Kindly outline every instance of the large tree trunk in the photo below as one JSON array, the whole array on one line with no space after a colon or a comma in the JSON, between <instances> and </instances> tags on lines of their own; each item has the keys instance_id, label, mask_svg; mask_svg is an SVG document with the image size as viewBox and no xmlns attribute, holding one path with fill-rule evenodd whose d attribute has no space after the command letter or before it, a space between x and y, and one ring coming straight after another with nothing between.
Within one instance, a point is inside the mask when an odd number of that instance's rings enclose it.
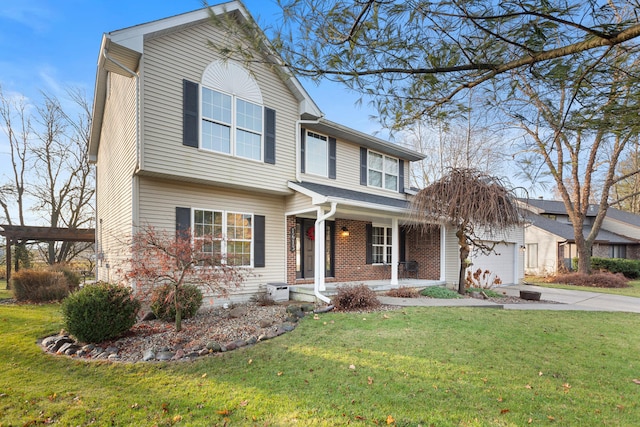
<instances>
[{"instance_id":1,"label":"large tree trunk","mask_svg":"<svg viewBox=\"0 0 640 427\"><path fill-rule=\"evenodd\" d=\"M465 294L466 284L466 279L467 259L470 253L470 247L468 243L464 232L464 228L462 227L457 230L456 235L458 239L460 258L460 266L458 288L458 292L461 296Z\"/></svg>"},{"instance_id":2,"label":"large tree trunk","mask_svg":"<svg viewBox=\"0 0 640 427\"><path fill-rule=\"evenodd\" d=\"M574 227L574 233L577 253L578 259L578 273L587 274L587 275L591 273L591 243L587 241L582 233L582 227L583 226L579 225Z\"/></svg>"}]
</instances>

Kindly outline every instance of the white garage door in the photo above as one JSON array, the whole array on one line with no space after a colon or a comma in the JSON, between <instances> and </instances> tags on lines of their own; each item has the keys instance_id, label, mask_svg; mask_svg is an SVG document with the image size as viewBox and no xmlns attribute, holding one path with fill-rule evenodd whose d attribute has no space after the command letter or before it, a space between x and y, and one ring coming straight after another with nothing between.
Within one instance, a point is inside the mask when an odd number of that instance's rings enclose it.
<instances>
[{"instance_id":1,"label":"white garage door","mask_svg":"<svg viewBox=\"0 0 640 427\"><path fill-rule=\"evenodd\" d=\"M488 270L492 273L500 278L503 284L515 284L514 272L516 267L515 260L515 244L511 243L507 244L498 244L495 248L497 254L483 255L478 253L476 254L472 254L472 261L473 265L468 269L474 272L479 268L483 271Z\"/></svg>"}]
</instances>

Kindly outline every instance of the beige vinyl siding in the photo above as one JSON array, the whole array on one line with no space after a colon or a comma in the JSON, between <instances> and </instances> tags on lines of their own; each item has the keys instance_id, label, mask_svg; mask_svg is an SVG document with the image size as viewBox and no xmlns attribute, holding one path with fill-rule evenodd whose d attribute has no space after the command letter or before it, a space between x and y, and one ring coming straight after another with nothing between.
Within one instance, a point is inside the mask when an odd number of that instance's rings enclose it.
<instances>
[{"instance_id":1,"label":"beige vinyl siding","mask_svg":"<svg viewBox=\"0 0 640 427\"><path fill-rule=\"evenodd\" d=\"M276 164L272 165L213 152L182 146L183 79L199 83L203 72L210 63L219 58L214 50L206 45L209 40L216 44L223 44L226 36L207 22L145 40L143 62L144 80L144 171L186 177L191 180L212 183L219 182L227 186L246 187L274 192L289 193L287 181L295 178L295 123L298 116L298 102L273 70L264 64L253 64L249 70L259 85L265 107L276 109Z\"/></svg>"},{"instance_id":2,"label":"beige vinyl siding","mask_svg":"<svg viewBox=\"0 0 640 427\"><path fill-rule=\"evenodd\" d=\"M109 91L106 102L101 139L96 167L97 177L97 251L104 254L103 262L97 262L97 280L112 281L119 281L118 270L126 267L125 260L130 256L126 242L130 239L133 210L133 176L136 160L136 83L135 78L130 78L111 73L109 77Z\"/></svg>"},{"instance_id":3,"label":"beige vinyl siding","mask_svg":"<svg viewBox=\"0 0 640 427\"><path fill-rule=\"evenodd\" d=\"M445 281L450 287L457 286L458 282L460 265L459 256L459 248L457 238L455 234L455 230L451 227L446 227L445 232Z\"/></svg>"},{"instance_id":4,"label":"beige vinyl siding","mask_svg":"<svg viewBox=\"0 0 640 427\"><path fill-rule=\"evenodd\" d=\"M285 211L288 213L292 213L312 210L318 208L312 205L311 198L303 194L295 193L295 194L286 198Z\"/></svg>"},{"instance_id":5,"label":"beige vinyl siding","mask_svg":"<svg viewBox=\"0 0 640 427\"><path fill-rule=\"evenodd\" d=\"M392 198L405 199L407 195L380 188L360 185L360 146L343 140L337 140L336 145L336 179L331 179L307 173L301 174L302 180L304 181L316 183L338 187L361 192L370 193ZM407 165L409 162L405 160L405 188L408 188L408 170Z\"/></svg>"},{"instance_id":6,"label":"beige vinyl siding","mask_svg":"<svg viewBox=\"0 0 640 427\"><path fill-rule=\"evenodd\" d=\"M286 240L284 208L284 197L231 190L224 188L170 181L141 177L139 186L140 190L139 216L141 225L149 225L170 231L175 230L175 207L197 209L223 210L265 216L265 268L253 268L253 276L248 279L242 288L232 292L231 301L245 301L258 291L263 290L266 283L286 281L286 271L285 246ZM223 301L215 300L214 304L219 304Z\"/></svg>"},{"instance_id":7,"label":"beige vinyl siding","mask_svg":"<svg viewBox=\"0 0 640 427\"><path fill-rule=\"evenodd\" d=\"M536 226L528 226L525 231L525 243L536 243L538 251L537 256L538 265L534 268L525 268L526 274L541 275L553 274L557 271L558 261L558 243L565 240Z\"/></svg>"}]
</instances>

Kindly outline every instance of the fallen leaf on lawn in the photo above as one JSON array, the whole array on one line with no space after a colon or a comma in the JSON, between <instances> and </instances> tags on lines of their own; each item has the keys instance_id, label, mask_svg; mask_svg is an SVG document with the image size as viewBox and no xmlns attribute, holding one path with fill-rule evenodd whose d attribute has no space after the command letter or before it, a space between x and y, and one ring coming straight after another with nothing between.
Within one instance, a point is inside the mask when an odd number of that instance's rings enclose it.
<instances>
[{"instance_id":1,"label":"fallen leaf on lawn","mask_svg":"<svg viewBox=\"0 0 640 427\"><path fill-rule=\"evenodd\" d=\"M207 377L207 373L203 373L205 374L202 374L202 378L206 378Z\"/></svg>"},{"instance_id":2,"label":"fallen leaf on lawn","mask_svg":"<svg viewBox=\"0 0 640 427\"><path fill-rule=\"evenodd\" d=\"M314 314L314 320L319 320L319 315L318 314Z\"/></svg>"},{"instance_id":3,"label":"fallen leaf on lawn","mask_svg":"<svg viewBox=\"0 0 640 427\"><path fill-rule=\"evenodd\" d=\"M640 385L640 380L638 379L633 379L632 382L636 384Z\"/></svg>"},{"instance_id":4,"label":"fallen leaf on lawn","mask_svg":"<svg viewBox=\"0 0 640 427\"><path fill-rule=\"evenodd\" d=\"M252 359L249 359L248 362L248 364L252 364Z\"/></svg>"},{"instance_id":5,"label":"fallen leaf on lawn","mask_svg":"<svg viewBox=\"0 0 640 427\"><path fill-rule=\"evenodd\" d=\"M532 389L532 386L529 384L528 384L524 386L526 387L524 388L531 389Z\"/></svg>"},{"instance_id":6,"label":"fallen leaf on lawn","mask_svg":"<svg viewBox=\"0 0 640 427\"><path fill-rule=\"evenodd\" d=\"M502 414L504 414L510 412L510 409L505 409L507 408L503 409L499 412Z\"/></svg>"},{"instance_id":7,"label":"fallen leaf on lawn","mask_svg":"<svg viewBox=\"0 0 640 427\"><path fill-rule=\"evenodd\" d=\"M372 377L368 377L368 384L371 385L373 384L373 379Z\"/></svg>"},{"instance_id":8,"label":"fallen leaf on lawn","mask_svg":"<svg viewBox=\"0 0 640 427\"><path fill-rule=\"evenodd\" d=\"M500 402L504 401L503 400L502 396L501 396L499 397L498 397L497 401Z\"/></svg>"},{"instance_id":9,"label":"fallen leaf on lawn","mask_svg":"<svg viewBox=\"0 0 640 427\"><path fill-rule=\"evenodd\" d=\"M247 400L243 400L245 401L241 401L240 404L241 407L245 407L247 406L249 401Z\"/></svg>"},{"instance_id":10,"label":"fallen leaf on lawn","mask_svg":"<svg viewBox=\"0 0 640 427\"><path fill-rule=\"evenodd\" d=\"M354 417L359 420L365 420L365 418L361 416L357 415Z\"/></svg>"},{"instance_id":11,"label":"fallen leaf on lawn","mask_svg":"<svg viewBox=\"0 0 640 427\"><path fill-rule=\"evenodd\" d=\"M137 409L139 407L138 403L135 403L130 406L132 410L133 409Z\"/></svg>"},{"instance_id":12,"label":"fallen leaf on lawn","mask_svg":"<svg viewBox=\"0 0 640 427\"><path fill-rule=\"evenodd\" d=\"M364 318L362 320L366 321L368 319Z\"/></svg>"},{"instance_id":13,"label":"fallen leaf on lawn","mask_svg":"<svg viewBox=\"0 0 640 427\"><path fill-rule=\"evenodd\" d=\"M53 394L48 396L48 399L51 401L55 401L57 397L57 393L54 392Z\"/></svg>"},{"instance_id":14,"label":"fallen leaf on lawn","mask_svg":"<svg viewBox=\"0 0 640 427\"><path fill-rule=\"evenodd\" d=\"M555 421L555 417L551 416L547 416L548 420L551 421Z\"/></svg>"},{"instance_id":15,"label":"fallen leaf on lawn","mask_svg":"<svg viewBox=\"0 0 640 427\"><path fill-rule=\"evenodd\" d=\"M485 383L487 383L488 379L489 378L484 377L486 378L481 378L481 380Z\"/></svg>"},{"instance_id":16,"label":"fallen leaf on lawn","mask_svg":"<svg viewBox=\"0 0 640 427\"><path fill-rule=\"evenodd\" d=\"M390 317L386 314L384 314L383 317L383 319L389 319Z\"/></svg>"},{"instance_id":17,"label":"fallen leaf on lawn","mask_svg":"<svg viewBox=\"0 0 640 427\"><path fill-rule=\"evenodd\" d=\"M227 409L221 409L223 410L219 410L216 412L220 415L230 415L230 411Z\"/></svg>"},{"instance_id":18,"label":"fallen leaf on lawn","mask_svg":"<svg viewBox=\"0 0 640 427\"><path fill-rule=\"evenodd\" d=\"M625 406L623 405L618 404L617 406L616 404L617 409L622 410L626 409L625 408Z\"/></svg>"},{"instance_id":19,"label":"fallen leaf on lawn","mask_svg":"<svg viewBox=\"0 0 640 427\"><path fill-rule=\"evenodd\" d=\"M544 373L540 371L538 374L540 376L544 375L542 374Z\"/></svg>"},{"instance_id":20,"label":"fallen leaf on lawn","mask_svg":"<svg viewBox=\"0 0 640 427\"><path fill-rule=\"evenodd\" d=\"M282 376L283 374L283 372L281 371L277 373L277 376Z\"/></svg>"},{"instance_id":21,"label":"fallen leaf on lawn","mask_svg":"<svg viewBox=\"0 0 640 427\"><path fill-rule=\"evenodd\" d=\"M349 364L349 369L354 370L356 369L355 365L351 364L350 366Z\"/></svg>"},{"instance_id":22,"label":"fallen leaf on lawn","mask_svg":"<svg viewBox=\"0 0 640 427\"><path fill-rule=\"evenodd\" d=\"M533 421L533 419L531 418L528 419L528 424L531 424Z\"/></svg>"},{"instance_id":23,"label":"fallen leaf on lawn","mask_svg":"<svg viewBox=\"0 0 640 427\"><path fill-rule=\"evenodd\" d=\"M568 383L564 383L563 385L564 393L568 393L569 389L571 389L571 387Z\"/></svg>"},{"instance_id":24,"label":"fallen leaf on lawn","mask_svg":"<svg viewBox=\"0 0 640 427\"><path fill-rule=\"evenodd\" d=\"M395 422L394 418L390 415L389 414L386 421L387 425L393 424Z\"/></svg>"},{"instance_id":25,"label":"fallen leaf on lawn","mask_svg":"<svg viewBox=\"0 0 640 427\"><path fill-rule=\"evenodd\" d=\"M182 416L181 415L177 415L173 417L173 422L176 423L182 420Z\"/></svg>"}]
</instances>

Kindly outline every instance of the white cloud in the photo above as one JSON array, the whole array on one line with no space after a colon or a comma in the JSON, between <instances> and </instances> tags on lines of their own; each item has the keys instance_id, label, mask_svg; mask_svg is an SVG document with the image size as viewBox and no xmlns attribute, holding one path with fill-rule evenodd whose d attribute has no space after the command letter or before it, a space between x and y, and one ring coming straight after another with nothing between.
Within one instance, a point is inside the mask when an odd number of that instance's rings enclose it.
<instances>
[{"instance_id":1,"label":"white cloud","mask_svg":"<svg viewBox=\"0 0 640 427\"><path fill-rule=\"evenodd\" d=\"M44 32L48 30L52 19L56 14L54 10L45 2L33 0L31 1L25 1L3 2L0 6L0 17L16 22L30 28L36 32Z\"/></svg>"}]
</instances>

